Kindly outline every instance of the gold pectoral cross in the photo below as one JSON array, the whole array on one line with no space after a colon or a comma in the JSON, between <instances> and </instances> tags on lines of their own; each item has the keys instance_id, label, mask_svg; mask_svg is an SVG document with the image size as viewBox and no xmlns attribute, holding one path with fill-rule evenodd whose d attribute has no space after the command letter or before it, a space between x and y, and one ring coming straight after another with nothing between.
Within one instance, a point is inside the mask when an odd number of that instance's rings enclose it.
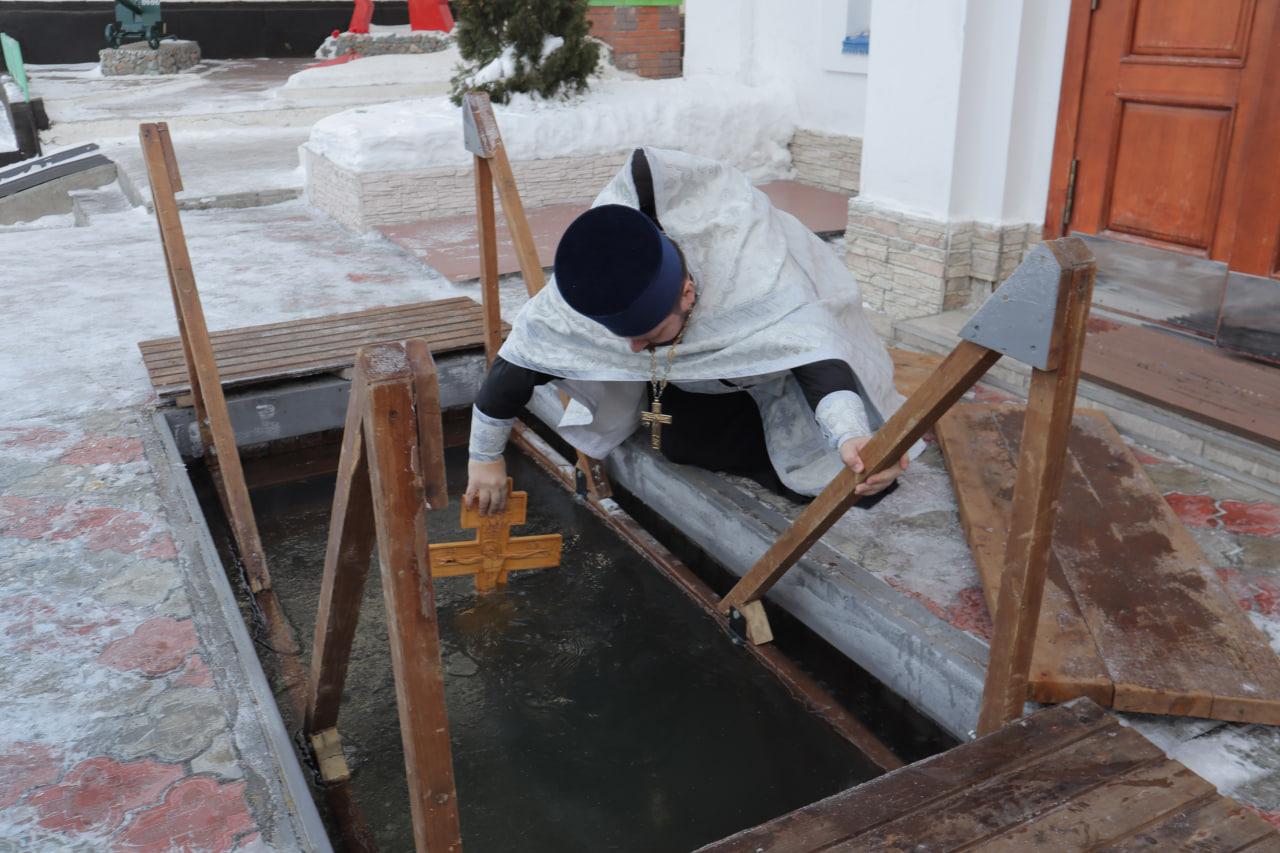
<instances>
[{"instance_id":1,"label":"gold pectoral cross","mask_svg":"<svg viewBox=\"0 0 1280 853\"><path fill-rule=\"evenodd\" d=\"M661 438L660 431L662 426L672 424L673 420L672 416L663 414L660 400L656 398L652 401L649 411L641 411L641 420L649 426L651 437L651 447L657 451L661 446Z\"/></svg>"}]
</instances>

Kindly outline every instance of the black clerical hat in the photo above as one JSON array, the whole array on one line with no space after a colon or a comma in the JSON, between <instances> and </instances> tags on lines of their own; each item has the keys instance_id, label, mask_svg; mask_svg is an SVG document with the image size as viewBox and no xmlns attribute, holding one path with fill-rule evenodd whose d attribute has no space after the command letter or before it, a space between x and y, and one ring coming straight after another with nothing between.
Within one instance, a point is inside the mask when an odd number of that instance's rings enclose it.
<instances>
[{"instance_id":1,"label":"black clerical hat","mask_svg":"<svg viewBox=\"0 0 1280 853\"><path fill-rule=\"evenodd\" d=\"M674 310L684 282L683 270L674 244L643 212L621 205L602 205L582 213L567 229L558 246L554 262L555 279L560 293L570 307L622 337L638 337L654 329Z\"/></svg>"}]
</instances>

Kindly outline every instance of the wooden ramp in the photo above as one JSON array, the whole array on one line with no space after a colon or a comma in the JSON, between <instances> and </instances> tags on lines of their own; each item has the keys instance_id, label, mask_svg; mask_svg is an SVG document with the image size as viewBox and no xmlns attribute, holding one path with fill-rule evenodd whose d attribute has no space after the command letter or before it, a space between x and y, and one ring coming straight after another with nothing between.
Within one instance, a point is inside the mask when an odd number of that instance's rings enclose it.
<instances>
[{"instance_id":1,"label":"wooden ramp","mask_svg":"<svg viewBox=\"0 0 1280 853\"><path fill-rule=\"evenodd\" d=\"M434 355L484 346L482 306L466 296L448 299L366 310L214 332L210 335L223 387L313 375L352 367L357 349L370 344L416 338L427 340ZM179 337L142 341L138 345L154 387L161 399L170 399L189 392L188 374ZM510 328L503 323L503 334Z\"/></svg>"},{"instance_id":2,"label":"wooden ramp","mask_svg":"<svg viewBox=\"0 0 1280 853\"><path fill-rule=\"evenodd\" d=\"M1264 636L1227 594L1199 547L1165 501L1125 443L1101 412L1077 411L1068 445L1068 460L1031 669L1031 698L1048 704L1085 696L1118 710L1280 724L1280 661ZM966 534L982 578L988 609L996 609L1024 407L1018 404L961 403L939 422L936 432L953 479ZM938 360L935 356L895 352L900 387L911 387Z\"/></svg>"},{"instance_id":3,"label":"wooden ramp","mask_svg":"<svg viewBox=\"0 0 1280 853\"><path fill-rule=\"evenodd\" d=\"M1086 698L1010 723L993 734L896 771L701 849L718 853L801 853L805 851L1039 850L1250 851L1256 853L1280 849L1280 832L1243 806L1216 793L1214 787Z\"/></svg>"},{"instance_id":4,"label":"wooden ramp","mask_svg":"<svg viewBox=\"0 0 1280 853\"><path fill-rule=\"evenodd\" d=\"M414 222L377 226L380 232L420 261L453 281L475 280L481 274L475 215L462 215ZM849 195L789 181L773 181L758 186L776 207L795 216L815 233L826 235L843 233L846 227ZM555 249L568 225L589 206L584 203L564 203L526 210L530 230L540 263L545 268L552 267ZM506 222L504 216L497 221L498 274L518 273L520 266Z\"/></svg>"}]
</instances>

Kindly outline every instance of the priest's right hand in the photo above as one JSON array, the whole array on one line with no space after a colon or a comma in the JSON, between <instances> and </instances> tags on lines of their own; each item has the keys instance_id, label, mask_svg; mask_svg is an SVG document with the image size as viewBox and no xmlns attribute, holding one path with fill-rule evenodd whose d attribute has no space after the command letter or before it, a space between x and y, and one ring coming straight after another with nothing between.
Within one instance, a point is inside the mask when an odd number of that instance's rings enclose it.
<instances>
[{"instance_id":1,"label":"priest's right hand","mask_svg":"<svg viewBox=\"0 0 1280 853\"><path fill-rule=\"evenodd\" d=\"M501 513L505 508L507 497L507 476L505 462L503 457L491 462L470 460L468 464L468 484L463 498L465 506L470 509L476 509L482 516Z\"/></svg>"}]
</instances>

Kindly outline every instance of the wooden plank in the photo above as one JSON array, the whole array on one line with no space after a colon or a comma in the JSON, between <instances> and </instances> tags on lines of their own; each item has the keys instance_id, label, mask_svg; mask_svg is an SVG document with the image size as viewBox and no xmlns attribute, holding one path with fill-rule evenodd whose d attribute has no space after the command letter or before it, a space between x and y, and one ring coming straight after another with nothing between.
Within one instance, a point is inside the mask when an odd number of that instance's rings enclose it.
<instances>
[{"instance_id":1,"label":"wooden plank","mask_svg":"<svg viewBox=\"0 0 1280 853\"><path fill-rule=\"evenodd\" d=\"M1212 785L1178 762L1168 759L1142 766L1130 772L1106 777L1100 786L1047 812L1026 814L1027 820L981 842L975 849L988 853L1020 853L1025 850L1051 848L1075 850L1123 839L1148 826L1153 819L1195 807L1218 795Z\"/></svg>"},{"instance_id":2,"label":"wooden plank","mask_svg":"<svg viewBox=\"0 0 1280 853\"><path fill-rule=\"evenodd\" d=\"M800 513L792 524L723 599L719 607L722 613L764 596L773 585L859 498L853 490L868 477L898 462L903 453L931 427L936 419L967 391L999 358L1000 354L963 340L938 368L898 410L863 449L864 470L857 475L845 467L820 494Z\"/></svg>"},{"instance_id":3,"label":"wooden plank","mask_svg":"<svg viewBox=\"0 0 1280 853\"><path fill-rule=\"evenodd\" d=\"M1160 750L1132 729L1119 727L1096 734L1009 772L1001 773L929 804L926 809L904 810L893 820L852 838L841 849L888 851L951 850L983 839L1024 823L1027 818L1058 807L1101 787L1110 777L1136 771L1166 759Z\"/></svg>"},{"instance_id":4,"label":"wooden plank","mask_svg":"<svg viewBox=\"0 0 1280 853\"><path fill-rule=\"evenodd\" d=\"M453 851L461 848L457 801L451 757L437 617L429 563L424 478L438 475L438 471L423 471L417 466L422 454L415 412L415 376L404 349L393 344L364 349L361 356L369 381L369 401L364 420L380 564L416 846L419 851Z\"/></svg>"},{"instance_id":5,"label":"wooden plank","mask_svg":"<svg viewBox=\"0 0 1280 853\"><path fill-rule=\"evenodd\" d=\"M1119 710L1182 714L1280 725L1280 662L1265 637L1224 590L1205 556L1108 421L1100 416L1087 419L1072 448L1073 472L1064 489L1063 500L1079 509L1062 518L1056 546L1064 572L1116 687L1114 705Z\"/></svg>"},{"instance_id":6,"label":"wooden plank","mask_svg":"<svg viewBox=\"0 0 1280 853\"><path fill-rule=\"evenodd\" d=\"M482 297L486 361L491 365L501 344L501 322L498 282L498 252L496 232L496 216L493 194L493 182L489 162L478 154L474 159L475 188L477 204L477 229L479 237L479 266Z\"/></svg>"},{"instance_id":7,"label":"wooden plank","mask_svg":"<svg viewBox=\"0 0 1280 853\"><path fill-rule=\"evenodd\" d=\"M482 345L482 308L468 298L445 300L445 309L431 309L432 303L418 303L409 314L400 308L333 316L305 322L305 329L295 330L287 323L260 327L269 338L244 337L245 332L254 332L254 327L215 334L212 339L224 387L267 379L290 377L351 367L357 347L382 341L424 337L436 353ZM180 338L168 338L139 343L156 391L167 397L186 392L190 387L181 368ZM503 323L503 334L510 328Z\"/></svg>"},{"instance_id":8,"label":"wooden plank","mask_svg":"<svg viewBox=\"0 0 1280 853\"><path fill-rule=\"evenodd\" d=\"M194 369L196 381L204 402L214 450L230 510L230 522L252 591L256 593L270 588L271 583L237 449L182 228L171 178L167 166L172 154L163 150L168 128L163 124L142 124L139 130L152 192L154 209L174 294Z\"/></svg>"},{"instance_id":9,"label":"wooden plank","mask_svg":"<svg viewBox=\"0 0 1280 853\"><path fill-rule=\"evenodd\" d=\"M468 297L452 297L446 299L389 306L379 306L359 311L308 317L213 332L211 336L215 341L233 338L237 336L259 338L263 332L283 331L291 334L299 329L315 327L325 328L338 323L360 323L363 319L395 316L444 313L454 310L478 311L478 304ZM170 336L140 342L139 347L145 350L152 347L173 345L178 338Z\"/></svg>"},{"instance_id":10,"label":"wooden plank","mask_svg":"<svg viewBox=\"0 0 1280 853\"><path fill-rule=\"evenodd\" d=\"M307 692L304 731L311 734L335 727L374 543L375 531L367 455L362 430L364 409L367 404L367 381L362 364L358 361L348 404L325 554Z\"/></svg>"},{"instance_id":11,"label":"wooden plank","mask_svg":"<svg viewBox=\"0 0 1280 853\"><path fill-rule=\"evenodd\" d=\"M372 336L367 340L357 340L316 353L307 353L273 360L267 352L255 358L241 359L239 364L230 364L224 376L223 385L242 383L247 377L277 373L284 375L308 371L344 369L352 365L355 351L359 347L408 339L421 336L398 334L390 336ZM482 345L482 338L478 330L469 330L464 333L456 333L447 338L428 340L433 351L443 353L465 348L473 348ZM164 368L157 378L171 381L181 374L173 368Z\"/></svg>"},{"instance_id":12,"label":"wooden plank","mask_svg":"<svg viewBox=\"0 0 1280 853\"><path fill-rule=\"evenodd\" d=\"M500 140L490 161L497 190L501 201L505 219L510 230L524 280L530 296L536 295L545 285L545 277L514 178L504 145Z\"/></svg>"},{"instance_id":13,"label":"wooden plank","mask_svg":"<svg viewBox=\"0 0 1280 853\"><path fill-rule=\"evenodd\" d=\"M1228 798L1219 797L1175 813L1134 834L1129 838L1106 849L1115 853L1126 851L1167 851L1176 850L1182 853L1221 853L1225 851L1241 851L1261 842L1268 851L1280 850L1280 833L1247 808Z\"/></svg>"},{"instance_id":14,"label":"wooden plank","mask_svg":"<svg viewBox=\"0 0 1280 853\"><path fill-rule=\"evenodd\" d=\"M956 493L961 520L981 578L989 611L995 613L1003 569L1015 475L1016 443L1009 444L996 420L996 408L979 402L958 404L937 426L936 432ZM1114 686L1063 573L1056 551L1051 552L1030 670L1030 696L1034 701L1054 703L1085 695L1104 706L1111 706ZM1072 514L1077 508L1067 503L1060 512Z\"/></svg>"},{"instance_id":15,"label":"wooden plank","mask_svg":"<svg viewBox=\"0 0 1280 853\"><path fill-rule=\"evenodd\" d=\"M1054 371L1033 370L1018 461L998 605L993 615L994 628L978 726L978 734L988 734L1021 715L1028 696L1028 681L1062 480L1095 273L1093 258L1079 238L1068 238L1047 244L1060 265L1058 305L1051 349L1061 354Z\"/></svg>"},{"instance_id":16,"label":"wooden plank","mask_svg":"<svg viewBox=\"0 0 1280 853\"><path fill-rule=\"evenodd\" d=\"M1193 537L1179 521L1104 414L1080 410L1067 445L1071 463L1063 487L1063 508L1057 523L1033 666L1039 685L1032 693L1038 701L1053 701L1080 691L1094 699L1102 690L1100 679L1115 683L1114 701L1116 709L1153 713L1175 713L1236 721L1269 722L1276 720L1280 699L1280 662L1257 627L1232 603ZM997 583L999 545L1007 536L1007 512L989 509L992 502L1003 503L1001 485L1009 480L1024 421L1021 406L959 405L938 432L959 494L966 531L980 568L989 602ZM1091 646L1102 671L1085 665Z\"/></svg>"},{"instance_id":17,"label":"wooden plank","mask_svg":"<svg viewBox=\"0 0 1280 853\"><path fill-rule=\"evenodd\" d=\"M335 340L309 344L301 340L291 347L277 351L267 349L247 350L238 354L218 355L220 369L229 375L257 372L274 367L285 369L314 364L324 364L338 361L353 362L355 350L363 346L401 340L411 337L421 337L395 330L388 333L374 333L340 337ZM445 329L445 341L459 339L470 342L480 338L473 323L458 329ZM176 372L176 367L157 366L157 372L163 377L167 370L171 376Z\"/></svg>"},{"instance_id":18,"label":"wooden plank","mask_svg":"<svg viewBox=\"0 0 1280 853\"><path fill-rule=\"evenodd\" d=\"M411 333L426 328L428 337L450 337L466 332L474 332L481 318L476 315L424 321L392 318L376 323L339 327L321 331L314 330L270 338L249 338L242 340L221 342L215 337L212 342L221 363L231 365L248 357L262 359L268 355L281 358L312 352L320 352L335 346L349 346L352 342L375 343L418 336ZM153 350L148 355L147 361L156 368L163 368L176 363L177 346L169 350Z\"/></svg>"},{"instance_id":19,"label":"wooden plank","mask_svg":"<svg viewBox=\"0 0 1280 853\"><path fill-rule=\"evenodd\" d=\"M1280 370L1229 355L1207 343L1190 340L1180 335L1134 326L1116 324L1091 334L1083 367L1085 378L1224 430L1275 447L1280 447L1280 408L1274 404L1280 397Z\"/></svg>"},{"instance_id":20,"label":"wooden plank","mask_svg":"<svg viewBox=\"0 0 1280 853\"><path fill-rule=\"evenodd\" d=\"M1046 756L1056 755L1078 742L1099 733L1119 731L1117 720L1094 703L1083 700L1045 710L978 741L970 742L898 770L702 848L717 853L750 853L762 849L775 853L796 853L827 849L880 826L906 812L922 811L955 792L966 790L1000 774L1015 771Z\"/></svg>"}]
</instances>

